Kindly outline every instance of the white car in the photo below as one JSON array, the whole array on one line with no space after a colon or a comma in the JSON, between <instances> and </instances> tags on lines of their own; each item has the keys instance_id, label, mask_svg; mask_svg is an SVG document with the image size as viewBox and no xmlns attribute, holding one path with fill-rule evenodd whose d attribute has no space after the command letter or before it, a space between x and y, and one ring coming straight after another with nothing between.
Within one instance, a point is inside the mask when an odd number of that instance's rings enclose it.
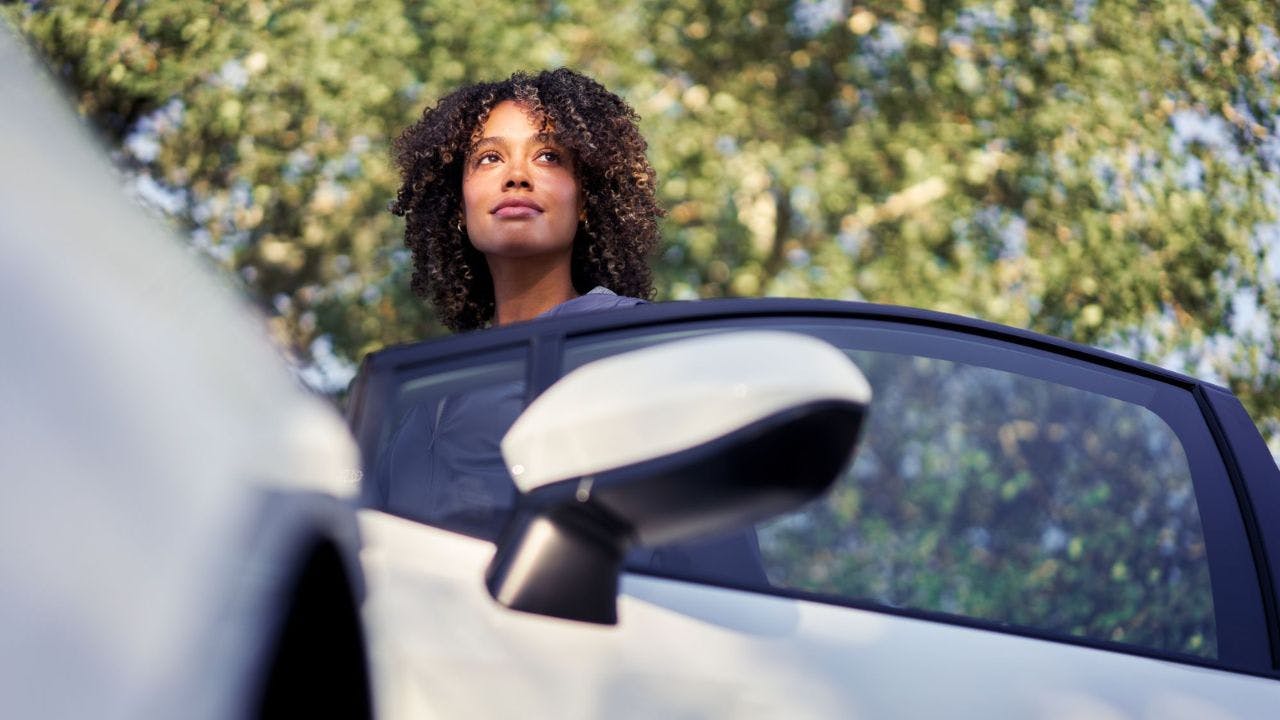
<instances>
[{"instance_id":1,"label":"white car","mask_svg":"<svg viewBox=\"0 0 1280 720\"><path fill-rule=\"evenodd\" d=\"M11 105L0 118L0 229L3 360L0 432L6 476L0 512L0 718L333 716L440 717L1260 718L1279 707L1280 472L1240 403L1221 387L1059 340L938 313L863 304L779 300L676 303L564 317L385 350L366 359L349 399L350 434L327 406L296 387L248 311L153 224L122 202L107 164L11 38L0 33L0 90Z\"/></svg>"}]
</instances>

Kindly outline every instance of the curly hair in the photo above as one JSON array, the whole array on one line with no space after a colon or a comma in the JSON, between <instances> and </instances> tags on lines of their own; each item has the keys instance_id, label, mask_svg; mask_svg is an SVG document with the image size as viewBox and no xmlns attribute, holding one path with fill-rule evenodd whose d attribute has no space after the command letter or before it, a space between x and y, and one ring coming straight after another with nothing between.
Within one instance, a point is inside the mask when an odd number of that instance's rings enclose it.
<instances>
[{"instance_id":1,"label":"curly hair","mask_svg":"<svg viewBox=\"0 0 1280 720\"><path fill-rule=\"evenodd\" d=\"M572 284L580 294L600 284L624 295L646 298L652 294L652 275L647 261L658 242L658 219L663 213L654 196L655 174L646 157L647 144L637 128L637 114L620 98L584 75L564 68L531 75L519 71L505 81L468 85L446 95L395 140L392 155L404 181L389 209L406 219L405 243L413 255L412 290L432 302L441 322L455 332L483 327L495 316L493 281L483 255L472 246L460 221L463 214L462 186L463 166L492 109L505 100L514 101L553 132L556 142L573 154L574 170L583 198L584 221L580 222L573 243L571 261Z\"/></svg>"}]
</instances>

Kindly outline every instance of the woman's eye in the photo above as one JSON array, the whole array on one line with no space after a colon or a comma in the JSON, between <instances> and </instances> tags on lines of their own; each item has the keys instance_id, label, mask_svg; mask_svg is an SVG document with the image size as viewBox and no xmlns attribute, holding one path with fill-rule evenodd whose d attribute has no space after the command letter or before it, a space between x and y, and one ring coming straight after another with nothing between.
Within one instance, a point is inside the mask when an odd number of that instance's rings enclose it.
<instances>
[{"instance_id":1,"label":"woman's eye","mask_svg":"<svg viewBox=\"0 0 1280 720\"><path fill-rule=\"evenodd\" d=\"M498 162L500 158L497 153L491 152L486 152L475 157L474 162L477 165L481 165L490 164L494 162Z\"/></svg>"},{"instance_id":2,"label":"woman's eye","mask_svg":"<svg viewBox=\"0 0 1280 720\"><path fill-rule=\"evenodd\" d=\"M559 152L551 150L544 150L539 152L537 158L546 162L556 163L560 162L561 156Z\"/></svg>"}]
</instances>

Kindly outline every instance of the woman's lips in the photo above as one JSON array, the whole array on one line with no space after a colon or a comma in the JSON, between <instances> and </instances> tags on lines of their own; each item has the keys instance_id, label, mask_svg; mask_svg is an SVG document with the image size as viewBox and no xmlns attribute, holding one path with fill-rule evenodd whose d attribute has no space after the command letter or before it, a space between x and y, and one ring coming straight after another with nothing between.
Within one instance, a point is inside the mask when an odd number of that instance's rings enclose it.
<instances>
[{"instance_id":1,"label":"woman's lips","mask_svg":"<svg viewBox=\"0 0 1280 720\"><path fill-rule=\"evenodd\" d=\"M493 214L500 218L528 218L533 217L541 213L541 211L533 207L525 205L509 205L498 208Z\"/></svg>"},{"instance_id":2,"label":"woman's lips","mask_svg":"<svg viewBox=\"0 0 1280 720\"><path fill-rule=\"evenodd\" d=\"M511 199L499 203L491 213L500 218L509 218L513 219L533 217L543 212L542 208L536 203L530 200L520 199Z\"/></svg>"}]
</instances>

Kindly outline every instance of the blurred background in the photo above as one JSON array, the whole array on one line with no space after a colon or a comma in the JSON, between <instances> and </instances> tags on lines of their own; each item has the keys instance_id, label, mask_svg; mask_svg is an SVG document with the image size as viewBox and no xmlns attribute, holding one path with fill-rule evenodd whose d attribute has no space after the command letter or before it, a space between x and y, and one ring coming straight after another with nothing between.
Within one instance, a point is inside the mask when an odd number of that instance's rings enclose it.
<instances>
[{"instance_id":1,"label":"blurred background","mask_svg":"<svg viewBox=\"0 0 1280 720\"><path fill-rule=\"evenodd\" d=\"M294 356L308 385L338 398L365 352L442 333L427 304L411 295L402 221L385 211L397 185L388 143L424 109L459 84L561 65L586 72L628 100L640 113L667 216L656 266L659 300L771 295L857 299L955 312L1081 341L1220 382L1240 395L1280 455L1280 43L1274 2L1169 0L1162 3L897 0L545 2L342 0L319 2L148 0L0 1L0 15L38 50L112 151L128 191L167 220L267 312L272 333Z\"/></svg>"}]
</instances>

